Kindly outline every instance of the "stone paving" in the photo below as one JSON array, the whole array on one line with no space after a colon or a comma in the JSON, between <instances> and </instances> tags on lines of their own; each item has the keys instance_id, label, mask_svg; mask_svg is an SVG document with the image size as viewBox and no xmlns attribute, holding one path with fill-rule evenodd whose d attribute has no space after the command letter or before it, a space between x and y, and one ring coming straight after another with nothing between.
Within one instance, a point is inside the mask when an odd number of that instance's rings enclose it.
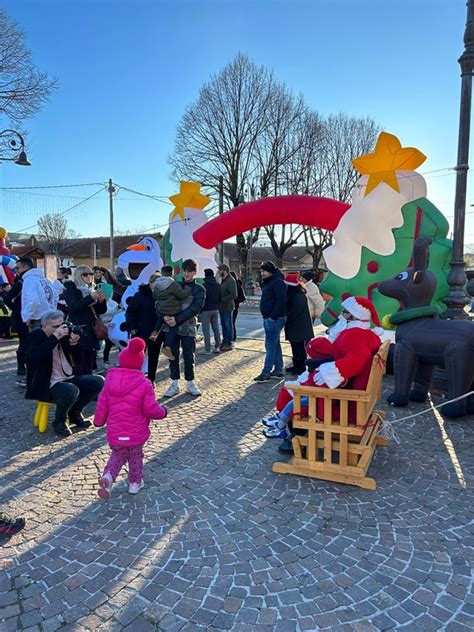
<instances>
[{"instance_id":1,"label":"stone paving","mask_svg":"<svg viewBox=\"0 0 474 632\"><path fill-rule=\"evenodd\" d=\"M472 488L474 477L474 418L449 423L431 412L395 425L400 441L378 449L369 472L379 483L376 492L311 479L272 474L271 463L278 458L278 440L264 440L259 419L272 409L279 383L251 383L261 367L261 342L241 341L240 349L218 356L198 356L198 381L204 392L201 399L182 394L169 401L169 419L154 424L152 437L146 447L145 488L136 498L128 495L122 474L108 503L96 497L96 481L108 455L103 429L92 429L58 441L49 429L41 435L32 427L33 403L23 400L23 391L14 384L14 343L0 344L0 500L3 510L27 518L25 531L0 544L0 632L15 630L129 630L138 632L187 630L286 631L301 630L364 631L392 629L466 631L474 629L474 601L472 577L474 514ZM167 369L161 358L157 394L163 393ZM407 415L406 410L388 410L390 420ZM385 378L384 390L387 395L393 378ZM413 405L409 412L422 411L423 405Z\"/></svg>"}]
</instances>

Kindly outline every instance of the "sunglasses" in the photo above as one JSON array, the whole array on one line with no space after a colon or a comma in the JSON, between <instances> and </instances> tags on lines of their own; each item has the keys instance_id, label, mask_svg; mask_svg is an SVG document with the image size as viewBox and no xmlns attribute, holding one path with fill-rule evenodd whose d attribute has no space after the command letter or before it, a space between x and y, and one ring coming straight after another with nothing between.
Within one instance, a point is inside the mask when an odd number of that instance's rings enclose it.
<instances>
[{"instance_id":1,"label":"sunglasses","mask_svg":"<svg viewBox=\"0 0 474 632\"><path fill-rule=\"evenodd\" d=\"M93 276L93 273L91 272L89 273L82 273L82 276Z\"/></svg>"}]
</instances>

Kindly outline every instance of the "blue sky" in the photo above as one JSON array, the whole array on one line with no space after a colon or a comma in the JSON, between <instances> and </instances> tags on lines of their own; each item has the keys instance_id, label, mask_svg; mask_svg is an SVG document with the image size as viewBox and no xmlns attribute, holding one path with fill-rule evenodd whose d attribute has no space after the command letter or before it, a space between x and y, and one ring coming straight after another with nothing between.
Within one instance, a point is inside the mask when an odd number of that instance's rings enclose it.
<instances>
[{"instance_id":1,"label":"blue sky","mask_svg":"<svg viewBox=\"0 0 474 632\"><path fill-rule=\"evenodd\" d=\"M323 115L340 112L374 118L385 130L398 136L404 146L415 146L429 157L419 171L426 174L429 198L449 217L453 215L455 176L450 168L456 164L460 86L459 65L466 15L465 0L208 0L90 0L3 0L2 7L24 28L37 65L59 79L59 89L36 117L25 123L33 166L25 169L5 162L0 166L0 187L17 187L106 182L109 178L131 189L164 197L176 193L166 158L173 149L175 128L186 106L196 99L201 85L240 51L268 68ZM99 185L80 188L33 190L26 192L0 192L0 220L11 231L29 227L46 211L59 212L99 190ZM166 223L170 206L121 190L115 201L115 225L120 229L139 230ZM105 235L108 231L108 200L105 192L67 214L70 226L83 235ZM474 243L474 208L467 208L466 242ZM467 204L474 204L474 194L470 186Z\"/></svg>"}]
</instances>

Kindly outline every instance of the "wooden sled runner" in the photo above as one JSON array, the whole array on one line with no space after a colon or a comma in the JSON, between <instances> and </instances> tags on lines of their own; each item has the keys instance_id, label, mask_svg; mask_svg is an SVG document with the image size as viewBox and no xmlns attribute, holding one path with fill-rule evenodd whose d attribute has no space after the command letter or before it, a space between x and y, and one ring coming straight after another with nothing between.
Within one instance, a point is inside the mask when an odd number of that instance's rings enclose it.
<instances>
[{"instance_id":1,"label":"wooden sled runner","mask_svg":"<svg viewBox=\"0 0 474 632\"><path fill-rule=\"evenodd\" d=\"M381 395L381 385L385 370L390 342L385 341L373 358L366 390L332 389L315 387L289 386L294 394L294 405L293 428L307 431L304 436L294 436L292 442L294 456L289 463L277 462L272 465L272 472L293 474L353 485L368 489L375 490L377 481L366 476L376 445L388 445L388 440L377 437L385 413L373 410ZM317 398L324 399L324 419L318 419L316 412L317 408ZM308 416L301 416L301 397L308 397ZM339 415L337 420L332 420L333 402L339 403ZM349 405L355 408L355 422L349 423Z\"/></svg>"}]
</instances>

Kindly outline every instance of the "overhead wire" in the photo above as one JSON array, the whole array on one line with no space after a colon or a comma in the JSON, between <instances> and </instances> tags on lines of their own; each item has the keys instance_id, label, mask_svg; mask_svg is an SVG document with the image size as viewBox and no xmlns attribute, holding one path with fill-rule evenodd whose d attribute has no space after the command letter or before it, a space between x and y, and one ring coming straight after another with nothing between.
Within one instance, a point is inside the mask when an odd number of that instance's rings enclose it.
<instances>
[{"instance_id":1,"label":"overhead wire","mask_svg":"<svg viewBox=\"0 0 474 632\"><path fill-rule=\"evenodd\" d=\"M92 186L107 186L107 184L102 182L96 182L94 183L84 183L74 184L52 185L33 186L13 187L0 187L0 190L20 190L35 189L70 188Z\"/></svg>"},{"instance_id":2,"label":"overhead wire","mask_svg":"<svg viewBox=\"0 0 474 632\"><path fill-rule=\"evenodd\" d=\"M85 203L96 196L104 190L104 185L97 191L88 197L74 205L57 214L57 215L62 216L78 207L79 206ZM38 226L38 223L34 224L34 225L18 230L11 232L21 233L25 231Z\"/></svg>"}]
</instances>

